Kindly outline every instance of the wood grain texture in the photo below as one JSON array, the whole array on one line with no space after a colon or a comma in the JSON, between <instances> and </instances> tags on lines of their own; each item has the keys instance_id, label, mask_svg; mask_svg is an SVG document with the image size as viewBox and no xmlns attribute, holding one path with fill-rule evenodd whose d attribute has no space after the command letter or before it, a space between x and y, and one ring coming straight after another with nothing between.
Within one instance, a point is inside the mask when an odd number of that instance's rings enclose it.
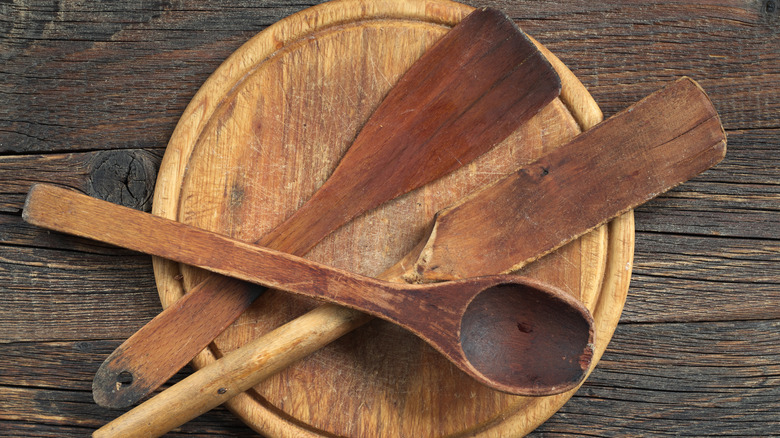
<instances>
[{"instance_id":1,"label":"wood grain texture","mask_svg":"<svg viewBox=\"0 0 780 438\"><path fill-rule=\"evenodd\" d=\"M579 393L531 436L581 436L583 425L597 436L730 434L742 436L769 436L779 429L780 385L771 376L776 375L780 279L777 238L777 204L780 194L777 80L780 52L776 44L780 15L773 1L667 2L492 1L571 66L609 116L680 75L695 77L710 92L729 136L729 153L723 164L637 210L637 247L632 285L623 320L603 359ZM66 178L76 167L65 166L43 178L38 173L52 153L143 148L161 156L173 128L195 91L229 54L259 30L310 4L242 1L191 2L54 3L27 0L0 4L0 56L3 60L0 101L0 140L4 158L27 159L29 163L2 175L4 185ZM26 226L17 214L30 184L4 191L0 201L15 199L0 217L1 260L0 279L0 372L3 406L0 410L0 427L7 435L80 437L121 412L100 410L90 402L89 385L102 357L160 310L147 262L107 248ZM223 408L186 425L167 436L257 436ZM70 265L113 265L112 277L101 283L51 267L64 257ZM86 303L78 293L59 293L33 298L30 294L65 286L92 290L100 296ZM108 343L92 354L75 345L92 346ZM729 345L723 354L712 355L716 343ZM71 184L76 189L88 181L79 176ZM38 259L25 262L25 254L35 251ZM637 370L638 360L650 366ZM29 283L17 279L38 276Z\"/></svg>"},{"instance_id":2,"label":"wood grain texture","mask_svg":"<svg viewBox=\"0 0 780 438\"><path fill-rule=\"evenodd\" d=\"M136 149L127 149L118 151L99 151L82 153L8 156L0 156L0 192L3 196L0 202L0 211L7 213L19 213L24 200L24 194L33 182L48 182L69 186L90 195L122 205L146 211L150 211L154 185L151 181L156 178L161 156L159 151ZM31 168L38 170L34 179L25 176L26 171Z\"/></svg>"},{"instance_id":3,"label":"wood grain texture","mask_svg":"<svg viewBox=\"0 0 780 438\"><path fill-rule=\"evenodd\" d=\"M91 378L102 359L118 345L118 341L83 341L38 342L30 343L7 343L0 345L3 354L0 362L3 372L0 376L1 389L0 412L4 435L46 437L73 436L85 436L114 416L116 412L98 407L91 399L90 388ZM165 436L252 436L251 431L234 420L234 416L223 407L208 413ZM172 383L177 382L188 374L184 371L173 379ZM93 363L85 367L86 361Z\"/></svg>"}]
</instances>

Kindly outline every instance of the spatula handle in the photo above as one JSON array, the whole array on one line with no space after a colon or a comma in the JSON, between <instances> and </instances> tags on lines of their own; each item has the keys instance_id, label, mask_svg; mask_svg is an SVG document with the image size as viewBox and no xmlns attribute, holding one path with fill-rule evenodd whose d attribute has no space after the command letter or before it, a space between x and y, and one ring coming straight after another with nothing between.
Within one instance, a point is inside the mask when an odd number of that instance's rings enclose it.
<instances>
[{"instance_id":1,"label":"spatula handle","mask_svg":"<svg viewBox=\"0 0 780 438\"><path fill-rule=\"evenodd\" d=\"M330 304L325 304L235 350L150 399L94 432L92 436L97 438L120 437L126 438L159 436L216 407L338 338L370 320L369 316L354 310Z\"/></svg>"}]
</instances>

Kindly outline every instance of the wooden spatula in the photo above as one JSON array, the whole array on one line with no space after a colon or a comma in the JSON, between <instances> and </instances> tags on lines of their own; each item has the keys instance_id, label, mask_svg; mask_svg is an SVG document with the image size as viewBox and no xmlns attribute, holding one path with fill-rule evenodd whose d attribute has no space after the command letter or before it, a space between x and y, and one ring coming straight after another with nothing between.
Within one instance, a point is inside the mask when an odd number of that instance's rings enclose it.
<instances>
[{"instance_id":1,"label":"wooden spatula","mask_svg":"<svg viewBox=\"0 0 780 438\"><path fill-rule=\"evenodd\" d=\"M441 177L474 159L504 139L560 93L560 82L554 70L532 42L503 13L490 9L479 9L465 18L414 64L378 107L330 178L303 207L281 225L256 243L260 245L302 256L325 236L358 215L400 195ZM130 406L166 381L203 349L247 308L261 292L260 288L213 274L151 321L119 347L97 371L93 384L93 397L100 406L116 408ZM197 317L208 308L209 318Z\"/></svg>"},{"instance_id":2,"label":"wooden spatula","mask_svg":"<svg viewBox=\"0 0 780 438\"><path fill-rule=\"evenodd\" d=\"M386 279L416 278L456 278L511 270L531 261L617 215L675 186L718 163L725 154L725 134L711 102L696 83L688 79L683 79L645 99L515 173L438 214L431 235L408 256L381 276ZM300 358L366 322L369 318L356 311L332 305L324 305L229 354L97 431L94 436L157 436L222 403ZM35 205L33 199L24 211L28 221L63 231L74 231L52 219L52 211ZM477 257L477 263L464 263L460 257L443 257L444 249L458 247L462 257ZM511 254L496 252L496 241L509 246ZM80 235L96 237L87 226Z\"/></svg>"}]
</instances>

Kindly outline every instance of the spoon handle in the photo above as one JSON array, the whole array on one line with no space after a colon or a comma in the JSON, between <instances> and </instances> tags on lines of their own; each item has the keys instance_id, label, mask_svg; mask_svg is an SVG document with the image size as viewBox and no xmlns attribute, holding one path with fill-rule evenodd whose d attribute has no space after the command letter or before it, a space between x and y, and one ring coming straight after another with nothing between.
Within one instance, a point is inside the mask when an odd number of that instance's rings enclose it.
<instances>
[{"instance_id":1,"label":"spoon handle","mask_svg":"<svg viewBox=\"0 0 780 438\"><path fill-rule=\"evenodd\" d=\"M229 237L84 195L71 190L47 184L36 184L30 189L22 216L27 222L44 228L92 239L175 261L267 287L325 300L366 312L408 327L402 321L409 308L426 308L420 304L424 296L442 309L438 294L411 294L410 291L439 289L439 287L384 282L320 264L296 256L236 240ZM446 299L451 302L454 297L450 295Z\"/></svg>"}]
</instances>

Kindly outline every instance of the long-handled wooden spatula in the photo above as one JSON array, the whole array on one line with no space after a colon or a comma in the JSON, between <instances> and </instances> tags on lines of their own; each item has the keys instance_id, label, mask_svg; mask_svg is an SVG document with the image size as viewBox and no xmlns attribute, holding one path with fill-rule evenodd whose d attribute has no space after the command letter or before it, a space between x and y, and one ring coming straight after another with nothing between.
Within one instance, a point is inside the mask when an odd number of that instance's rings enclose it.
<instances>
[{"instance_id":1,"label":"long-handled wooden spatula","mask_svg":"<svg viewBox=\"0 0 780 438\"><path fill-rule=\"evenodd\" d=\"M304 254L326 235L363 212L445 175L487 151L510 134L560 93L560 82L553 69L531 41L502 13L489 9L479 9L468 16L417 61L390 92L366 124L330 178L300 210L257 243L263 246L298 255ZM93 397L100 406L116 408L130 406L166 381L206 346L244 311L261 292L257 287L213 274L151 321L119 347L97 371L93 384ZM199 318L208 307L209 318Z\"/></svg>"},{"instance_id":2,"label":"long-handled wooden spatula","mask_svg":"<svg viewBox=\"0 0 780 438\"><path fill-rule=\"evenodd\" d=\"M384 279L397 279L401 277L456 278L512 269L531 261L624 211L650 199L718 163L725 154L725 135L713 106L703 91L691 80L683 79L645 99L535 162L439 214L428 241L383 275ZM332 305L324 305L231 353L102 428L93 436L157 436L218 405L341 335L366 322L368 318L356 311ZM31 199L25 211L26 220L63 231L74 232L56 221L51 212ZM462 257L442 257L436 254L456 244ZM497 241L510 248L512 254L492 253ZM462 263L465 257L479 257L476 263ZM88 227L79 234L96 237ZM482 237L472 238L473 233L483 231Z\"/></svg>"}]
</instances>

